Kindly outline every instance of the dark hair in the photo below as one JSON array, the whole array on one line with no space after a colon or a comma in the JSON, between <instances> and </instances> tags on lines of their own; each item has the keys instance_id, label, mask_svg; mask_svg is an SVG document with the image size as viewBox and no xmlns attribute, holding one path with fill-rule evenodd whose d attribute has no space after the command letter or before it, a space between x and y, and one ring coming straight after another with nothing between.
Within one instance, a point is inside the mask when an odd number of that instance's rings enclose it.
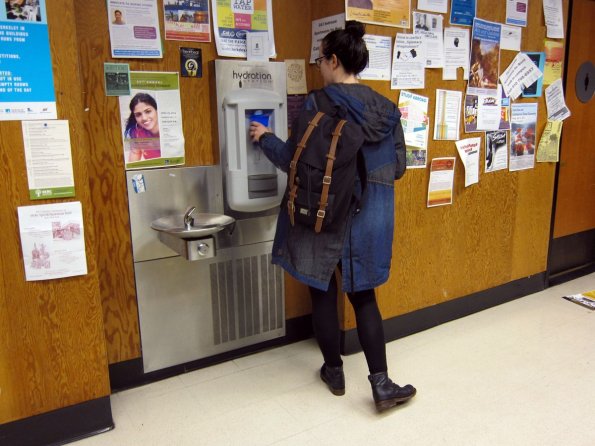
<instances>
[{"instance_id":1,"label":"dark hair","mask_svg":"<svg viewBox=\"0 0 595 446\"><path fill-rule=\"evenodd\" d=\"M129 106L131 113L127 120L125 132L127 135L129 131L136 126L136 119L134 115L134 108L140 103L144 103L148 104L157 110L157 104L154 98L150 95L146 93L141 92L136 94L131 100Z\"/></svg>"},{"instance_id":2,"label":"dark hair","mask_svg":"<svg viewBox=\"0 0 595 446\"><path fill-rule=\"evenodd\" d=\"M368 61L368 51L363 37L365 33L365 26L361 22L355 21L347 21L345 25L345 29L334 30L325 36L322 41L322 48L323 56L329 60L334 53L347 73L356 75L366 68Z\"/></svg>"}]
</instances>

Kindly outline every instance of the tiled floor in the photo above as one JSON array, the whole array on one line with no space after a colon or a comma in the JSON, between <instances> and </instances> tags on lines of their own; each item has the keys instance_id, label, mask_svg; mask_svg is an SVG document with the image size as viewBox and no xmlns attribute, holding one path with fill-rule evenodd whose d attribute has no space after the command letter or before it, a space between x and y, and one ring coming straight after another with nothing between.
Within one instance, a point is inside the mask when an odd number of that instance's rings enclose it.
<instances>
[{"instance_id":1,"label":"tiled floor","mask_svg":"<svg viewBox=\"0 0 595 446\"><path fill-rule=\"evenodd\" d=\"M114 394L111 399L116 429L76 443L81 446L104 445L189 445L458 445L585 445L595 445L594 413L595 403L595 312L565 300L559 296L595 289L595 273L570 282L390 343L387 347L390 375L398 384L413 383L418 389L418 395L407 404L381 414L375 413L363 353L344 357L347 386L346 396L333 396L317 376L322 359L314 341L310 340L256 354L145 386Z\"/></svg>"}]
</instances>

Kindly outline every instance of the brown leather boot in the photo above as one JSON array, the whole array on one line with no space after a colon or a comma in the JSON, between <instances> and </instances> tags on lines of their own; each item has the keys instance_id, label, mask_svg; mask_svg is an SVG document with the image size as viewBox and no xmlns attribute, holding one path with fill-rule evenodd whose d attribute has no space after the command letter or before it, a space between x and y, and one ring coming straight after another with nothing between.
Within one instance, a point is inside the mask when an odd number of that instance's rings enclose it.
<instances>
[{"instance_id":1,"label":"brown leather boot","mask_svg":"<svg viewBox=\"0 0 595 446\"><path fill-rule=\"evenodd\" d=\"M395 406L400 403L406 402L416 394L416 390L413 386L409 384L403 387L396 384L391 381L386 372L379 372L368 376L372 388L373 396L377 410L380 412Z\"/></svg>"}]
</instances>

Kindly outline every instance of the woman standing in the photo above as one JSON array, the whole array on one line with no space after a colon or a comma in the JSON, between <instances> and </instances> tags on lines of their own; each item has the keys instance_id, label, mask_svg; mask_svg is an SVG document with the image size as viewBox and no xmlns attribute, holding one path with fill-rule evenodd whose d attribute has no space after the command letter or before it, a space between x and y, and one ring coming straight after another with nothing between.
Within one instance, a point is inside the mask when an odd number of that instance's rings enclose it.
<instances>
[{"instance_id":1,"label":"woman standing","mask_svg":"<svg viewBox=\"0 0 595 446\"><path fill-rule=\"evenodd\" d=\"M405 169L404 140L399 111L394 103L366 86L358 83L357 76L367 65L368 53L363 37L365 30L363 23L348 21L344 30L335 30L324 38L320 47L321 57L315 59L325 85L323 90L334 104L346 110L348 119L360 125L366 138L361 149L366 164L367 184L359 209L353 208L343 225L337 230L317 234L309 228L299 225L291 226L288 213L280 211L273 248L273 261L309 287L312 301L312 315L314 331L324 359L320 375L334 395L345 394L345 383L340 350L340 329L337 314L337 269L340 274L342 286L355 310L358 335L370 372L369 378L377 410L382 411L408 400L415 395L416 389L410 385L402 387L392 382L388 376L385 343L382 320L377 304L374 289L388 280L391 260L394 219L394 180L402 176ZM274 164L286 172L293 154L294 143L280 140L261 124L252 121L249 134ZM305 105L306 109L319 109L314 94L310 94ZM356 181L355 195L361 192L361 183Z\"/></svg>"}]
</instances>

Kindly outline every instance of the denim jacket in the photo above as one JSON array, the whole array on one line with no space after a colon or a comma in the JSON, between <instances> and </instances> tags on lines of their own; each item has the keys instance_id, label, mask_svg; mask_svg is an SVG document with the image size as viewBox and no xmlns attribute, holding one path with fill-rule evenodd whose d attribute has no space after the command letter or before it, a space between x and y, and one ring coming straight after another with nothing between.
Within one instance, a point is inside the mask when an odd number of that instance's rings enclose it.
<instances>
[{"instance_id":1,"label":"denim jacket","mask_svg":"<svg viewBox=\"0 0 595 446\"><path fill-rule=\"evenodd\" d=\"M405 158L397 154L397 148L403 149L405 144L400 119L400 112L393 102L363 84L333 84L324 88L332 102L343 106L348 112L347 118L360 125L364 131L365 141L361 149L366 164L367 180L364 196L358 209L353 209L343 226L335 231L316 233L311 229L297 224L292 227L286 209L282 208L279 215L273 247L272 262L279 265L294 277L307 285L326 291L334 270L341 263L343 292L352 292L375 288L388 280L391 262L394 224L394 181L403 175L405 167ZM269 133L259 141L263 152L280 169L286 172L293 154L292 145ZM305 109L317 109L314 94L310 94L305 105ZM358 181L355 188L362 189Z\"/></svg>"}]
</instances>

